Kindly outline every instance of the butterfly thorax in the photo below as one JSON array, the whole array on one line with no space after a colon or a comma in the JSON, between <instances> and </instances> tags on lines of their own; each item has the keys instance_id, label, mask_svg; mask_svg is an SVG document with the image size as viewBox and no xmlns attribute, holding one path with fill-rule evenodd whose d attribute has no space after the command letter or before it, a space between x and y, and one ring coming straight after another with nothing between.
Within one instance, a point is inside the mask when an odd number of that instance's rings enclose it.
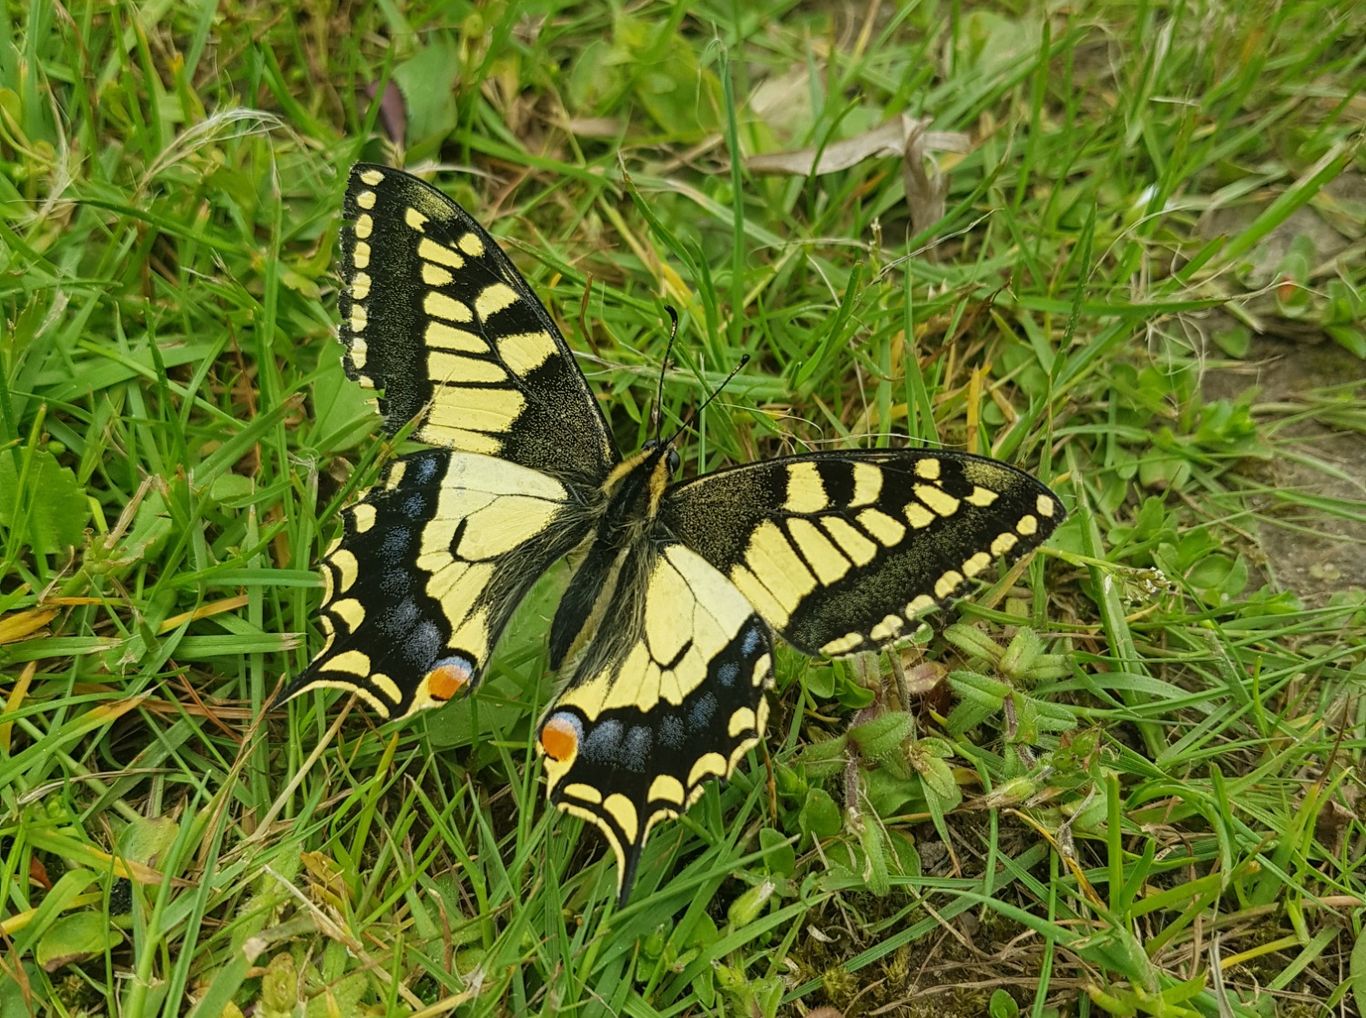
<instances>
[{"instance_id":1,"label":"butterfly thorax","mask_svg":"<svg viewBox=\"0 0 1366 1018\"><path fill-rule=\"evenodd\" d=\"M667 447L646 448L617 466L602 485L602 509L589 550L573 576L558 609L550 633L550 665L559 671L566 661L577 662L606 619L611 619L610 631L604 634L607 643L632 639L639 627L638 613L630 606L639 599L626 599L622 609L620 591L636 591L653 564L654 551L648 536L656 521L660 502L669 482L670 464Z\"/></svg>"},{"instance_id":2,"label":"butterfly thorax","mask_svg":"<svg viewBox=\"0 0 1366 1018\"><path fill-rule=\"evenodd\" d=\"M643 449L614 468L602 485L607 500L602 526L613 531L631 531L630 537L635 537L652 524L658 513L660 502L669 483L672 463L669 447L656 444Z\"/></svg>"}]
</instances>

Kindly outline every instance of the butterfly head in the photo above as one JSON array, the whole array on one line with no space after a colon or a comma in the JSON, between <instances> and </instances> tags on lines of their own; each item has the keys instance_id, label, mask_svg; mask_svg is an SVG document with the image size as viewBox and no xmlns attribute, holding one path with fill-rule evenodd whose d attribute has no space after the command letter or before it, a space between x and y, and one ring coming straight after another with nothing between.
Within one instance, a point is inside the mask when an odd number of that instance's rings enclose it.
<instances>
[{"instance_id":1,"label":"butterfly head","mask_svg":"<svg viewBox=\"0 0 1366 1018\"><path fill-rule=\"evenodd\" d=\"M681 462L680 455L675 447L658 439L649 439L643 445L642 450L648 453L662 448L662 464L670 477L677 473Z\"/></svg>"}]
</instances>

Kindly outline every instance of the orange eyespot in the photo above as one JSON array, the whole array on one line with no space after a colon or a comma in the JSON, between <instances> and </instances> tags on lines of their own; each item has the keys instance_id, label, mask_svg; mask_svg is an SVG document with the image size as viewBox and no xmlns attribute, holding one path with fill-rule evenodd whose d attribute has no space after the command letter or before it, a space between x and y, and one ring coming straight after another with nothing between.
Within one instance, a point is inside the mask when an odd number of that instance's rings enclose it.
<instances>
[{"instance_id":1,"label":"orange eyespot","mask_svg":"<svg viewBox=\"0 0 1366 1018\"><path fill-rule=\"evenodd\" d=\"M463 662L448 662L439 665L427 674L426 679L428 692L434 699L445 701L450 699L469 684L471 673L470 668Z\"/></svg>"},{"instance_id":2,"label":"orange eyespot","mask_svg":"<svg viewBox=\"0 0 1366 1018\"><path fill-rule=\"evenodd\" d=\"M548 757L558 762L564 762L576 753L582 728L576 718L562 714L558 714L548 719L542 727L539 738L541 747Z\"/></svg>"}]
</instances>

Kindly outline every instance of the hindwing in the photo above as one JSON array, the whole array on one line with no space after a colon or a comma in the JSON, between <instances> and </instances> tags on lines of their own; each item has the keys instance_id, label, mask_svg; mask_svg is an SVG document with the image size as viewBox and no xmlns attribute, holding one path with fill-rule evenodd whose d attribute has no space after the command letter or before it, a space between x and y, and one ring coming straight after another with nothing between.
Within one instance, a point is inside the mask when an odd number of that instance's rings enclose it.
<instances>
[{"instance_id":1,"label":"hindwing","mask_svg":"<svg viewBox=\"0 0 1366 1018\"><path fill-rule=\"evenodd\" d=\"M327 641L306 672L286 691L286 699L313 688L340 688L355 692L386 719L441 705L461 689L476 684L507 619L539 576L583 539L590 526L563 482L543 473L483 455L448 451L425 451L397 460L363 500L343 511L344 534L323 560L325 591L320 619Z\"/></svg>"},{"instance_id":2,"label":"hindwing","mask_svg":"<svg viewBox=\"0 0 1366 1018\"><path fill-rule=\"evenodd\" d=\"M818 453L734 467L670 487L660 507L660 523L669 535L694 549L730 579L780 635L806 653L837 656L875 649L909 634L918 616L952 598L995 563L1012 561L1043 542L1066 515L1057 496L1034 478L997 461L971 455L927 450L869 450Z\"/></svg>"},{"instance_id":3,"label":"hindwing","mask_svg":"<svg viewBox=\"0 0 1366 1018\"><path fill-rule=\"evenodd\" d=\"M346 348L344 363L349 376L383 393L378 402L389 432L416 418L414 437L434 445L499 457L561 477L597 485L619 458L600 409L552 318L490 235L465 211L442 192L415 177L384 167L360 163L352 169L345 199L341 246L340 337Z\"/></svg>"},{"instance_id":4,"label":"hindwing","mask_svg":"<svg viewBox=\"0 0 1366 1018\"><path fill-rule=\"evenodd\" d=\"M640 855L655 823L682 814L701 794L705 780L728 777L763 732L769 709L763 695L771 683L771 639L767 628L737 588L695 552L680 544L638 549L644 563L624 573L644 577L639 584L626 582L613 589L606 622L579 658L567 687L550 707L541 725L538 745L545 758L549 796L559 808L590 821L600 829L616 857L620 901L626 902Z\"/></svg>"}]
</instances>

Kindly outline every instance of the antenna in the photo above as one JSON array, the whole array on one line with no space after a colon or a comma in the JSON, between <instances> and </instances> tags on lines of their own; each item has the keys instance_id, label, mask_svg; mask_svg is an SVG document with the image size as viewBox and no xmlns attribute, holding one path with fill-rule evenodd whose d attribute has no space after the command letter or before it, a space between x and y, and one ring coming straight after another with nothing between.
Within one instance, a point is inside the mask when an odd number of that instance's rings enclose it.
<instances>
[{"instance_id":1,"label":"antenna","mask_svg":"<svg viewBox=\"0 0 1366 1018\"><path fill-rule=\"evenodd\" d=\"M751 358L749 354L745 354L717 388L697 407L687 419L668 439L662 443L666 446L671 445L676 438L684 431L690 428L703 410L719 395L726 386L749 362Z\"/></svg>"},{"instance_id":2,"label":"antenna","mask_svg":"<svg viewBox=\"0 0 1366 1018\"><path fill-rule=\"evenodd\" d=\"M671 332L661 366L657 388L656 398L652 411L652 423L656 442L659 441L661 425L661 412L663 388L670 354L678 332L679 318L677 311L672 305L665 305L665 310L668 314L672 323Z\"/></svg>"}]
</instances>

